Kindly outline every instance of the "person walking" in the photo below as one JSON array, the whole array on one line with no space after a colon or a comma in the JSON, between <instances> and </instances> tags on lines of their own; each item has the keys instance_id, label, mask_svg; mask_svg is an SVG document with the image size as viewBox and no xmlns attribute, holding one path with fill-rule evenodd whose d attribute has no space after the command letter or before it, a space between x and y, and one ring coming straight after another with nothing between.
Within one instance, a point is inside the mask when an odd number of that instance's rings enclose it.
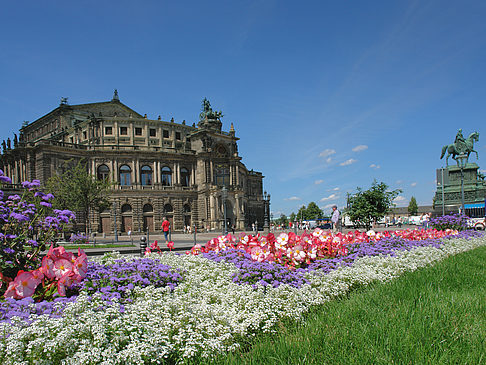
<instances>
[{"instance_id":1,"label":"person walking","mask_svg":"<svg viewBox=\"0 0 486 365\"><path fill-rule=\"evenodd\" d=\"M333 211L332 215L331 220L333 224L333 233L336 233L341 231L341 215L336 205L333 205L332 209Z\"/></svg>"},{"instance_id":2,"label":"person walking","mask_svg":"<svg viewBox=\"0 0 486 365\"><path fill-rule=\"evenodd\" d=\"M168 243L168 237L170 229L170 223L165 216L164 218L163 216L162 229L165 239L166 243Z\"/></svg>"}]
</instances>

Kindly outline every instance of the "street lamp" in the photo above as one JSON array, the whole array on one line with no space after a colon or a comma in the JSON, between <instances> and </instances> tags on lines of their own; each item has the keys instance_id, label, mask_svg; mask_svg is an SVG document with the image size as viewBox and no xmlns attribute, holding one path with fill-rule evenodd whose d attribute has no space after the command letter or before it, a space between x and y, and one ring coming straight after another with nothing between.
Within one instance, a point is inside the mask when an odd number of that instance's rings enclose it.
<instances>
[{"instance_id":1,"label":"street lamp","mask_svg":"<svg viewBox=\"0 0 486 365\"><path fill-rule=\"evenodd\" d=\"M463 171L465 166L467 162L467 154L461 154L456 157L456 161L458 162L460 168L461 174L461 209L462 214L465 214L465 210L464 193L464 176Z\"/></svg>"},{"instance_id":2,"label":"street lamp","mask_svg":"<svg viewBox=\"0 0 486 365\"><path fill-rule=\"evenodd\" d=\"M224 218L223 231L222 233L224 236L227 235L227 227L226 208L226 200L228 196L228 192L225 186L224 185L221 192L223 207L223 212Z\"/></svg>"},{"instance_id":3,"label":"street lamp","mask_svg":"<svg viewBox=\"0 0 486 365\"><path fill-rule=\"evenodd\" d=\"M264 209L264 227L263 227L266 234L270 233L269 232L270 223L269 222L269 212L270 198L270 194L267 194L267 192L265 190L263 195Z\"/></svg>"}]
</instances>

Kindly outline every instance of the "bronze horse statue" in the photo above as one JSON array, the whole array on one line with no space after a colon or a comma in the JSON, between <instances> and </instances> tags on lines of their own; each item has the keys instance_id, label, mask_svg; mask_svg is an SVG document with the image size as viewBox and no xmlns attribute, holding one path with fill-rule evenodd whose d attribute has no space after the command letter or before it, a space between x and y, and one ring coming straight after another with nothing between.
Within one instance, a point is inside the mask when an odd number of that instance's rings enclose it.
<instances>
[{"instance_id":1,"label":"bronze horse statue","mask_svg":"<svg viewBox=\"0 0 486 365\"><path fill-rule=\"evenodd\" d=\"M474 143L479 141L479 132L474 132L469 135L468 139L462 140L465 141L459 144L457 142L442 147L442 152L440 158L442 159L447 151L446 162L446 166L448 166L448 159L452 154L452 158L457 161L457 156L461 154L466 154L467 156L466 162L467 161L471 152L476 152L476 158L478 158L478 153L473 149Z\"/></svg>"}]
</instances>

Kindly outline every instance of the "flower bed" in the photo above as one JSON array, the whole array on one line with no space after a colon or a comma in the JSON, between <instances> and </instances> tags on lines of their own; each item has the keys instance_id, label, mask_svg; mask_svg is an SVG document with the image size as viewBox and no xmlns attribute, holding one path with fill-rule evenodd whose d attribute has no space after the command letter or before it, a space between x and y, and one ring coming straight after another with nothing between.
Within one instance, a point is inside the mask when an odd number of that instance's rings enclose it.
<instances>
[{"instance_id":1,"label":"flower bed","mask_svg":"<svg viewBox=\"0 0 486 365\"><path fill-rule=\"evenodd\" d=\"M277 323L284 319L300 320L311 307L344 294L352 288L365 285L375 280L385 281L393 279L403 273L435 262L448 256L486 244L486 237L479 233L467 231L454 236L411 240L392 235L376 241L356 242L347 245L348 254L331 256L291 270L280 264L253 260L251 253L231 248L201 255L153 254L149 258L128 260L112 254L89 264L85 281L69 290L79 290L79 296L59 299L51 304L35 303L30 299L4 301L0 307L0 314L4 320L0 324L0 362L10 364L40 360L53 363L139 363L169 360L175 361L234 350L249 338L263 332L276 331Z\"/></svg>"}]
</instances>

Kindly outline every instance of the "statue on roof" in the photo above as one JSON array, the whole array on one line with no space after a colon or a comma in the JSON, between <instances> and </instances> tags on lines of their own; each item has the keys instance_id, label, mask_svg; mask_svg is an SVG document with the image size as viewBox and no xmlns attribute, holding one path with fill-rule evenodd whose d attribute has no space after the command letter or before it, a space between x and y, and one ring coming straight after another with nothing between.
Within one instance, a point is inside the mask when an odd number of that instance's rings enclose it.
<instances>
[{"instance_id":1,"label":"statue on roof","mask_svg":"<svg viewBox=\"0 0 486 365\"><path fill-rule=\"evenodd\" d=\"M10 138L7 138L7 149L10 150L11 148L11 142Z\"/></svg>"},{"instance_id":2,"label":"statue on roof","mask_svg":"<svg viewBox=\"0 0 486 365\"><path fill-rule=\"evenodd\" d=\"M114 94L112 100L113 101L119 101L119 98L117 89L114 90Z\"/></svg>"},{"instance_id":3,"label":"statue on roof","mask_svg":"<svg viewBox=\"0 0 486 365\"><path fill-rule=\"evenodd\" d=\"M14 138L13 143L15 149L18 145L18 138L16 134L14 132Z\"/></svg>"},{"instance_id":4,"label":"statue on roof","mask_svg":"<svg viewBox=\"0 0 486 365\"><path fill-rule=\"evenodd\" d=\"M466 164L470 155L473 151L478 159L478 153L474 149L474 143L479 141L479 132L474 132L469 135L467 139L463 138L462 129L459 129L456 135L455 142L451 144L442 147L441 159L446 155L446 166L448 166L448 159L452 154L452 158L459 164L457 160L457 156L464 154L466 155Z\"/></svg>"},{"instance_id":5,"label":"statue on roof","mask_svg":"<svg viewBox=\"0 0 486 365\"><path fill-rule=\"evenodd\" d=\"M202 111L199 116L200 116L200 120L211 119L219 119L219 118L223 117L223 115L221 111L213 111L210 104L209 100L205 97L202 102Z\"/></svg>"},{"instance_id":6,"label":"statue on roof","mask_svg":"<svg viewBox=\"0 0 486 365\"><path fill-rule=\"evenodd\" d=\"M7 149L5 140L3 140L2 143L2 147L3 153L5 153Z\"/></svg>"}]
</instances>

